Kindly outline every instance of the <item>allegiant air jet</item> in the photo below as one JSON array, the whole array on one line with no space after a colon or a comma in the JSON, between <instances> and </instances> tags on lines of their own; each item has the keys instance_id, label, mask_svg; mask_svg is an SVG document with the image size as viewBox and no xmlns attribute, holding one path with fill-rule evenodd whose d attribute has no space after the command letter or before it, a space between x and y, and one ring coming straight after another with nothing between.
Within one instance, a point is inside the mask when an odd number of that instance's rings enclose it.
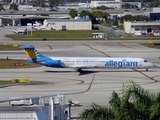
<instances>
[{"instance_id":1,"label":"allegiant air jet","mask_svg":"<svg viewBox=\"0 0 160 120\"><path fill-rule=\"evenodd\" d=\"M123 58L105 57L51 57L45 56L40 53L35 49L33 45L25 45L20 47L25 50L26 53L31 59L28 60L28 62L34 63L42 65L49 67L60 68L73 68L80 72L83 70L81 69L98 68L113 68L126 69L124 68L130 69L132 68L139 69L141 68L146 69L147 72L149 68L153 68L154 66L153 64L149 62L145 59L141 58L132 58L126 57L128 58L121 57Z\"/></svg>"}]
</instances>

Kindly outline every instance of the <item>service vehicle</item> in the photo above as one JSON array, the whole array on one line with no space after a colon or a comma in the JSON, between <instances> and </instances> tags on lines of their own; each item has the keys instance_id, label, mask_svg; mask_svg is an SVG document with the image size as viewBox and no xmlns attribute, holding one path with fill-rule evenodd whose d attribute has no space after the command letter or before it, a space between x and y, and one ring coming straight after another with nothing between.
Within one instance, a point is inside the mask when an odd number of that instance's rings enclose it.
<instances>
[{"instance_id":1,"label":"service vehicle","mask_svg":"<svg viewBox=\"0 0 160 120\"><path fill-rule=\"evenodd\" d=\"M18 29L14 29L13 32L17 34L24 33L22 34L27 34L27 28L16 28Z\"/></svg>"},{"instance_id":2,"label":"service vehicle","mask_svg":"<svg viewBox=\"0 0 160 120\"><path fill-rule=\"evenodd\" d=\"M28 99L26 100L19 100L11 101L8 103L12 106L28 106L33 105L32 100L33 99ZM10 97L10 99L13 99L18 98L20 97Z\"/></svg>"}]
</instances>

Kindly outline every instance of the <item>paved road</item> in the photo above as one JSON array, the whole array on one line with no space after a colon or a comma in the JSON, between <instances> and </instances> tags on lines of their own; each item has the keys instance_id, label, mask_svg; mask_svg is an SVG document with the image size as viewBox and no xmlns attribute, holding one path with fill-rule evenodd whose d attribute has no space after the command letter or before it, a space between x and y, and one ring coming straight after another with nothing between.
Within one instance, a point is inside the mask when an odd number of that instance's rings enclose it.
<instances>
[{"instance_id":1,"label":"paved road","mask_svg":"<svg viewBox=\"0 0 160 120\"><path fill-rule=\"evenodd\" d=\"M159 68L151 69L147 72L143 69L140 72L129 69L94 69L84 70L84 72L80 74L72 69L61 69L42 67L37 68L21 69L0 69L0 79L5 80L9 80L13 78L22 78L26 77L31 79L33 81L46 81L50 83L46 85L39 85L35 86L29 85L13 86L6 88L0 89L0 99L8 98L15 96L42 95L67 92L80 91L85 90L88 86L93 76L96 75L95 79L90 91L84 94L72 95L66 96L66 102L70 98L74 100L78 100L82 106L78 107L72 107L72 116L76 116L85 108L89 105L94 102L103 105L107 105L112 92L114 90L118 92L122 89L123 83L128 86L129 81L133 81L143 86L144 88L149 89L154 92L159 90L160 82L160 72ZM160 53L160 49L154 49L145 47L140 45L139 42L145 42L143 41L94 41L64 42L65 41L57 42L46 41L38 42L22 42L14 41L7 39L6 43L12 44L14 43L25 44L27 43L34 44L38 51L45 55L56 56L69 56L78 57L82 56L112 57L142 57L147 59L151 62L160 67L160 58L159 60ZM24 51L12 52L4 51L0 51L0 57L9 56L13 58L22 58L27 59L26 55L25 55ZM0 44L4 43L5 39L0 39Z\"/></svg>"}]
</instances>

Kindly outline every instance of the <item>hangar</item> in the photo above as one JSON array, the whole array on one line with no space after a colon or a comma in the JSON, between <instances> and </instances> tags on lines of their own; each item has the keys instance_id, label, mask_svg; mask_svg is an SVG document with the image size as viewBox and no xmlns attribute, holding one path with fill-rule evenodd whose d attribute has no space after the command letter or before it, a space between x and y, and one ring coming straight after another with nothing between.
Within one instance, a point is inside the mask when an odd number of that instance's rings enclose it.
<instances>
[{"instance_id":1,"label":"hangar","mask_svg":"<svg viewBox=\"0 0 160 120\"><path fill-rule=\"evenodd\" d=\"M64 29L69 30L91 30L92 28L92 24L91 20L75 19L77 20L73 19L45 19L43 23L44 27L48 30L63 30L63 28L64 26Z\"/></svg>"},{"instance_id":2,"label":"hangar","mask_svg":"<svg viewBox=\"0 0 160 120\"><path fill-rule=\"evenodd\" d=\"M37 15L8 15L10 16L6 15L4 16L0 16L0 24L2 24L6 26L9 24L10 26L14 26L15 24L19 23L23 26L27 26L27 23L32 23L32 24L36 22L34 21L37 21L41 23L44 23L42 22L46 19L51 19L55 18L59 19L57 18L64 19L68 19L71 17L68 15L64 15L66 16L62 15L47 16Z\"/></svg>"},{"instance_id":3,"label":"hangar","mask_svg":"<svg viewBox=\"0 0 160 120\"><path fill-rule=\"evenodd\" d=\"M50 19L54 17L44 16L40 16L34 15L30 16L26 16L20 15L22 16L1 16L0 19L0 24L2 24L6 26L7 26L8 23L10 26L13 26L17 23L21 23L22 26L27 26L27 23L35 23L33 22L38 21L42 23L43 23L43 22L47 17L49 19L50 17Z\"/></svg>"},{"instance_id":4,"label":"hangar","mask_svg":"<svg viewBox=\"0 0 160 120\"><path fill-rule=\"evenodd\" d=\"M160 22L158 21L124 21L124 29L126 33L136 33L140 35L144 35L145 36L152 33L154 34L155 31L159 33L160 29Z\"/></svg>"},{"instance_id":5,"label":"hangar","mask_svg":"<svg viewBox=\"0 0 160 120\"><path fill-rule=\"evenodd\" d=\"M102 5L107 7L110 8L121 8L121 0L110 0L108 1L91 1L90 6L92 8L94 8L102 6Z\"/></svg>"}]
</instances>

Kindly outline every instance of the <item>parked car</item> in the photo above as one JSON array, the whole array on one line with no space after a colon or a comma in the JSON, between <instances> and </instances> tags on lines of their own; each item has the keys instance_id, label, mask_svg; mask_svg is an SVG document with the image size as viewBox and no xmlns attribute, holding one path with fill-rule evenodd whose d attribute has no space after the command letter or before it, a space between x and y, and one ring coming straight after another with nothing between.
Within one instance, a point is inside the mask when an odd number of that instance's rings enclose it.
<instances>
[{"instance_id":1,"label":"parked car","mask_svg":"<svg viewBox=\"0 0 160 120\"><path fill-rule=\"evenodd\" d=\"M153 33L154 36L160 36L160 33L158 32Z\"/></svg>"},{"instance_id":2,"label":"parked car","mask_svg":"<svg viewBox=\"0 0 160 120\"><path fill-rule=\"evenodd\" d=\"M5 26L1 24L0 23L0 28L3 28Z\"/></svg>"},{"instance_id":3,"label":"parked car","mask_svg":"<svg viewBox=\"0 0 160 120\"><path fill-rule=\"evenodd\" d=\"M38 27L33 27L33 29L37 31L38 30L45 30L45 27L43 26L36 26Z\"/></svg>"},{"instance_id":4,"label":"parked car","mask_svg":"<svg viewBox=\"0 0 160 120\"><path fill-rule=\"evenodd\" d=\"M22 34L27 34L27 28L16 28L18 29L14 29L13 32L17 34L24 33Z\"/></svg>"},{"instance_id":5,"label":"parked car","mask_svg":"<svg viewBox=\"0 0 160 120\"><path fill-rule=\"evenodd\" d=\"M58 11L58 10L54 8L50 8L49 11Z\"/></svg>"}]
</instances>

